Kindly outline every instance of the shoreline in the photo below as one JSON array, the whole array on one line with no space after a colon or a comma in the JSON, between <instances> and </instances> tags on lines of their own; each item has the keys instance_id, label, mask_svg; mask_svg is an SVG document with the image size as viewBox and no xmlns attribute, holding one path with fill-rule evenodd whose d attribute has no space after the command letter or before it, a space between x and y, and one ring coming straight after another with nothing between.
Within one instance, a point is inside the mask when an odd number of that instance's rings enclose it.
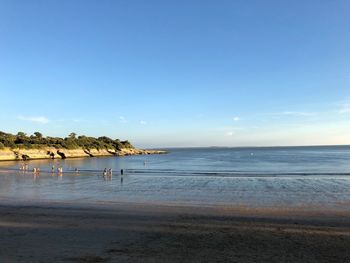
<instances>
[{"instance_id":1,"label":"shoreline","mask_svg":"<svg viewBox=\"0 0 350 263\"><path fill-rule=\"evenodd\" d=\"M120 156L140 155L159 154L164 154L168 151L160 150L148 150L129 148L124 148L119 151L116 151L112 149L103 149L99 150L95 149L91 149L89 150L81 148L75 149L68 149L48 147L44 147L39 149L21 149L17 148L13 149L7 148L0 150L0 161L25 161L32 160L55 159L64 159L92 157Z\"/></svg>"},{"instance_id":2,"label":"shoreline","mask_svg":"<svg viewBox=\"0 0 350 263\"><path fill-rule=\"evenodd\" d=\"M190 207L135 204L113 204L113 206L69 205L61 203L34 204L29 202L25 205L17 204L6 204L0 200L0 260L6 262L45 262L49 261L60 262L203 262L204 257L209 262L348 262L350 258L350 221L348 216L326 218L322 215L308 216L302 215L286 216L268 213L263 216L255 213L246 214L231 210L203 207Z\"/></svg>"},{"instance_id":3,"label":"shoreline","mask_svg":"<svg viewBox=\"0 0 350 263\"><path fill-rule=\"evenodd\" d=\"M129 212L136 211L162 215L169 214L177 214L181 215L185 214L194 215L202 217L212 217L243 218L275 220L300 220L312 223L317 223L324 222L327 224L343 224L350 227L350 210L326 209L307 207L302 208L290 207L286 208L278 207L246 207L217 204L211 204L207 205L188 203L158 202L112 201L107 202L101 201L94 202L76 201L31 200L15 200L7 198L0 198L0 208L29 209L48 209L53 210L57 209L78 210L103 211L122 211Z\"/></svg>"}]
</instances>

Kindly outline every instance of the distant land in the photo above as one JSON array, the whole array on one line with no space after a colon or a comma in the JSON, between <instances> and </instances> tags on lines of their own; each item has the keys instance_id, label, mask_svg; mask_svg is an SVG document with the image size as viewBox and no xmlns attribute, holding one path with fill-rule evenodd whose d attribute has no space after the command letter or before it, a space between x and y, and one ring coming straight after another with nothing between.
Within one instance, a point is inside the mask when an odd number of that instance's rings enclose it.
<instances>
[{"instance_id":1,"label":"distant land","mask_svg":"<svg viewBox=\"0 0 350 263\"><path fill-rule=\"evenodd\" d=\"M122 141L104 136L96 138L83 135L77 136L77 133L71 133L66 138L44 136L41 132L36 132L32 135L28 136L25 132L19 132L15 135L0 131L0 161L18 160L45 159L60 159L84 157L111 156L142 155L140 154L159 154L166 153L166 151L154 150L147 150L137 149L128 141Z\"/></svg>"}]
</instances>

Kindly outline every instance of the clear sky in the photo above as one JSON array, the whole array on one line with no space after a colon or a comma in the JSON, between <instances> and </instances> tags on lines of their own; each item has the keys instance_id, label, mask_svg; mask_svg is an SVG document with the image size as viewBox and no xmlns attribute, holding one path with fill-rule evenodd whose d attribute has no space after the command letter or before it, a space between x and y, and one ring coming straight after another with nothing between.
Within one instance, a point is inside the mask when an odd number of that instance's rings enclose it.
<instances>
[{"instance_id":1,"label":"clear sky","mask_svg":"<svg viewBox=\"0 0 350 263\"><path fill-rule=\"evenodd\" d=\"M65 136L71 132L95 136L106 135L115 138L128 139L137 146L146 147L175 146L220 146L350 144L350 1L308 0L283 1L255 0L228 1L152 0L95 0L49 0L35 1L0 0L0 130L14 133L39 131L49 136Z\"/></svg>"}]
</instances>

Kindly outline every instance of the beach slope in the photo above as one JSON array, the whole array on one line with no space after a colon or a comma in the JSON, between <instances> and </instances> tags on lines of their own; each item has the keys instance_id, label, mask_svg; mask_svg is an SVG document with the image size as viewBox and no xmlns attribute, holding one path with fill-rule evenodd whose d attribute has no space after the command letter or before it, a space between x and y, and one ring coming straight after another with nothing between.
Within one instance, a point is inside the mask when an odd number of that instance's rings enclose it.
<instances>
[{"instance_id":1,"label":"beach slope","mask_svg":"<svg viewBox=\"0 0 350 263\"><path fill-rule=\"evenodd\" d=\"M243 213L223 209L211 208L115 204L110 207L92 207L84 206L76 207L64 205L2 205L0 210L0 262L270 262L350 262L350 222L347 216L326 217L314 215L310 217L306 214L297 216L263 213Z\"/></svg>"}]
</instances>

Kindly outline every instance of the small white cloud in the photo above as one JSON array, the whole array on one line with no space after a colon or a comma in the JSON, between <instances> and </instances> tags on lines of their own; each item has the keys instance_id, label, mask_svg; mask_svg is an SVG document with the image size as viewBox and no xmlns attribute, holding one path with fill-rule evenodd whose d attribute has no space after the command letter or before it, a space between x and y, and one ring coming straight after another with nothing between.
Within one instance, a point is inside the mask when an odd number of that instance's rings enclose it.
<instances>
[{"instance_id":1,"label":"small white cloud","mask_svg":"<svg viewBox=\"0 0 350 263\"><path fill-rule=\"evenodd\" d=\"M41 116L36 117L30 116L25 116L19 115L17 118L17 119L27 121L33 122L37 123L46 124L49 122L49 119L45 117Z\"/></svg>"},{"instance_id":2,"label":"small white cloud","mask_svg":"<svg viewBox=\"0 0 350 263\"><path fill-rule=\"evenodd\" d=\"M230 131L236 132L237 131L241 131L245 129L241 127L225 126L220 126L215 128L213 128L217 131L225 132Z\"/></svg>"},{"instance_id":3,"label":"small white cloud","mask_svg":"<svg viewBox=\"0 0 350 263\"><path fill-rule=\"evenodd\" d=\"M338 111L339 114L350 113L350 103L345 104L341 105L340 109Z\"/></svg>"},{"instance_id":4,"label":"small white cloud","mask_svg":"<svg viewBox=\"0 0 350 263\"><path fill-rule=\"evenodd\" d=\"M308 112L292 111L282 111L284 112L280 112L269 114L272 115L277 115L282 116L280 115L289 116L296 116L303 117L314 116L318 114L314 112Z\"/></svg>"},{"instance_id":5,"label":"small white cloud","mask_svg":"<svg viewBox=\"0 0 350 263\"><path fill-rule=\"evenodd\" d=\"M301 116L313 116L317 114L313 112L306 112L290 111L286 111L281 113L283 114L281 115L286 115Z\"/></svg>"},{"instance_id":6,"label":"small white cloud","mask_svg":"<svg viewBox=\"0 0 350 263\"><path fill-rule=\"evenodd\" d=\"M120 122L125 123L126 121L125 117L124 116L120 116L119 118Z\"/></svg>"},{"instance_id":7,"label":"small white cloud","mask_svg":"<svg viewBox=\"0 0 350 263\"><path fill-rule=\"evenodd\" d=\"M140 122L141 125L146 125L148 123L146 121L142 120Z\"/></svg>"},{"instance_id":8,"label":"small white cloud","mask_svg":"<svg viewBox=\"0 0 350 263\"><path fill-rule=\"evenodd\" d=\"M234 118L233 116L233 121L239 121L240 119L240 117L236 116Z\"/></svg>"},{"instance_id":9,"label":"small white cloud","mask_svg":"<svg viewBox=\"0 0 350 263\"><path fill-rule=\"evenodd\" d=\"M230 131L226 133L226 136L233 136L234 134L234 132Z\"/></svg>"}]
</instances>

